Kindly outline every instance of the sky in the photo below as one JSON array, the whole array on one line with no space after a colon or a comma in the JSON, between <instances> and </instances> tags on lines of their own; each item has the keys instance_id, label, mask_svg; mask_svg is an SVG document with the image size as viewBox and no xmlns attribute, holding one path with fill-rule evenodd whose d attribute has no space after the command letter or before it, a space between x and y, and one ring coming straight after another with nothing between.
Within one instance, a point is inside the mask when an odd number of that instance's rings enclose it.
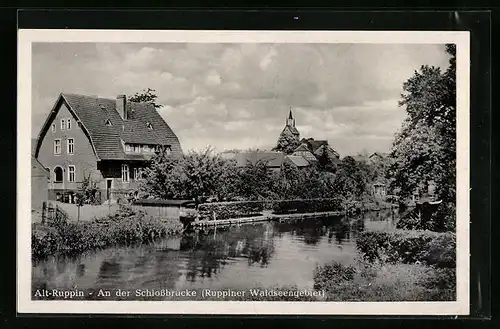
<instances>
[{"instance_id":1,"label":"sky","mask_svg":"<svg viewBox=\"0 0 500 329\"><path fill-rule=\"evenodd\" d=\"M404 108L398 106L403 83L422 65L432 65L446 68L449 60L443 44L268 44L248 43L235 44L217 43L33 43L32 48L32 133L35 138L60 92L94 95L106 98L115 98L119 94L131 95L148 88L154 89L158 96L158 102L164 106L158 111L177 135L184 150L201 149L210 146L219 151L234 149L270 149L274 147L291 108L301 137L328 140L331 146L342 156L368 152L389 152L395 132L400 129L405 116Z\"/></svg>"}]
</instances>

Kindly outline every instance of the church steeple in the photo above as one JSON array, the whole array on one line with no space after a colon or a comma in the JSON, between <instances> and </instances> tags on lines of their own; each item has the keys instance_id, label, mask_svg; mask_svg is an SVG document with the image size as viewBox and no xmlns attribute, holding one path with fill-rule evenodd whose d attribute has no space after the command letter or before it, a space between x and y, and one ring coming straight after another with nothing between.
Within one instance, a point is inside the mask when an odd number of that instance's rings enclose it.
<instances>
[{"instance_id":1,"label":"church steeple","mask_svg":"<svg viewBox=\"0 0 500 329\"><path fill-rule=\"evenodd\" d=\"M287 127L288 126L295 127L295 119L293 117L292 110L290 106L289 115L289 116L286 122Z\"/></svg>"}]
</instances>

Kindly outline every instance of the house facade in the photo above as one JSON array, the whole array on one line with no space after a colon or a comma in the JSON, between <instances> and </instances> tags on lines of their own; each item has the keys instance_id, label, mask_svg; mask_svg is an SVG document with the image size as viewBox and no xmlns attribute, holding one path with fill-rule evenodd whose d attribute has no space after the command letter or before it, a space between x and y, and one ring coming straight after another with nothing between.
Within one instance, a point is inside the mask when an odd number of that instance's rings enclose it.
<instances>
[{"instance_id":1,"label":"house facade","mask_svg":"<svg viewBox=\"0 0 500 329\"><path fill-rule=\"evenodd\" d=\"M152 104L129 102L123 94L114 99L109 99L73 94L60 94L40 131L35 148L35 157L50 173L50 180L48 190L50 200L65 200L73 203L76 191L85 178L89 178L98 184L101 200L116 200L124 197L137 186L144 168L158 149L163 148L172 156L181 156L182 150L178 138L156 110Z\"/></svg>"}]
</instances>

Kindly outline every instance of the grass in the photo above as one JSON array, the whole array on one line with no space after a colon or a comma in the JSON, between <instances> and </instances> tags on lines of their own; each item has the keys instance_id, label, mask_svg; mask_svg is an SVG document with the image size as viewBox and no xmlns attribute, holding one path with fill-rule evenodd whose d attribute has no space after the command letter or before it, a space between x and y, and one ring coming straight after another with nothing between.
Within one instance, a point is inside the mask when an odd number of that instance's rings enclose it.
<instances>
[{"instance_id":1,"label":"grass","mask_svg":"<svg viewBox=\"0 0 500 329\"><path fill-rule=\"evenodd\" d=\"M368 263L359 260L355 265L345 265L335 262L317 268L314 272L315 290L325 290L327 301L418 301L451 301L456 299L456 281L454 269L441 269L421 264L393 264L376 262Z\"/></svg>"},{"instance_id":2,"label":"grass","mask_svg":"<svg viewBox=\"0 0 500 329\"><path fill-rule=\"evenodd\" d=\"M86 222L74 223L75 222L61 223L51 226L46 226L39 224L34 224L32 234L32 260L38 261L53 255L75 256L87 252L101 249L112 246L125 246L152 242L156 239L181 233L183 228L182 223L171 221L165 222L147 215L141 212L136 212L124 207L112 215Z\"/></svg>"}]
</instances>

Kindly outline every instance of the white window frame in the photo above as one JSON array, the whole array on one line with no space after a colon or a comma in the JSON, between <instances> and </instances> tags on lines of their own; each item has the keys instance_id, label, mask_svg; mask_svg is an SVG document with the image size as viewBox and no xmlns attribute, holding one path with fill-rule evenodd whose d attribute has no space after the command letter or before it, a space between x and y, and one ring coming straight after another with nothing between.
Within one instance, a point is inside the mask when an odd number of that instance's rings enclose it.
<instances>
[{"instance_id":1,"label":"white window frame","mask_svg":"<svg viewBox=\"0 0 500 329\"><path fill-rule=\"evenodd\" d=\"M71 118L69 118L67 119L66 128L67 130L71 130Z\"/></svg>"},{"instance_id":2,"label":"white window frame","mask_svg":"<svg viewBox=\"0 0 500 329\"><path fill-rule=\"evenodd\" d=\"M76 180L76 170L75 165L69 165L68 168L68 182L75 182ZM73 177L71 177L71 174L73 174Z\"/></svg>"},{"instance_id":3,"label":"white window frame","mask_svg":"<svg viewBox=\"0 0 500 329\"><path fill-rule=\"evenodd\" d=\"M141 145L135 145L133 146L134 150L134 153L141 153Z\"/></svg>"},{"instance_id":4,"label":"white window frame","mask_svg":"<svg viewBox=\"0 0 500 329\"><path fill-rule=\"evenodd\" d=\"M74 138L68 138L67 141L67 154L72 155L74 154L75 145ZM70 140L72 141L71 146L72 146L72 150L70 150Z\"/></svg>"},{"instance_id":5,"label":"white window frame","mask_svg":"<svg viewBox=\"0 0 500 329\"><path fill-rule=\"evenodd\" d=\"M166 146L165 148L167 156L168 155L170 155L172 151L171 148L170 144L169 146Z\"/></svg>"},{"instance_id":6,"label":"white window frame","mask_svg":"<svg viewBox=\"0 0 500 329\"><path fill-rule=\"evenodd\" d=\"M61 124L60 122L61 130L62 131L64 131L66 127L66 119L61 119Z\"/></svg>"},{"instance_id":7,"label":"white window frame","mask_svg":"<svg viewBox=\"0 0 500 329\"><path fill-rule=\"evenodd\" d=\"M130 168L128 164L122 164L121 168L121 172L122 182L129 182L130 180Z\"/></svg>"},{"instance_id":8,"label":"white window frame","mask_svg":"<svg viewBox=\"0 0 500 329\"><path fill-rule=\"evenodd\" d=\"M55 133L56 131L56 124L54 123L53 122L52 126L51 130L52 128L52 133Z\"/></svg>"},{"instance_id":9,"label":"white window frame","mask_svg":"<svg viewBox=\"0 0 500 329\"><path fill-rule=\"evenodd\" d=\"M129 144L125 144L125 151L127 152L131 152L131 145Z\"/></svg>"},{"instance_id":10,"label":"white window frame","mask_svg":"<svg viewBox=\"0 0 500 329\"><path fill-rule=\"evenodd\" d=\"M61 139L59 137L58 139L54 139L54 155L61 155L62 151ZM59 142L59 152L57 152L56 142Z\"/></svg>"},{"instance_id":11,"label":"white window frame","mask_svg":"<svg viewBox=\"0 0 500 329\"><path fill-rule=\"evenodd\" d=\"M135 167L134 169L133 167L133 172L134 180L139 180L140 178L141 168L137 167Z\"/></svg>"}]
</instances>

